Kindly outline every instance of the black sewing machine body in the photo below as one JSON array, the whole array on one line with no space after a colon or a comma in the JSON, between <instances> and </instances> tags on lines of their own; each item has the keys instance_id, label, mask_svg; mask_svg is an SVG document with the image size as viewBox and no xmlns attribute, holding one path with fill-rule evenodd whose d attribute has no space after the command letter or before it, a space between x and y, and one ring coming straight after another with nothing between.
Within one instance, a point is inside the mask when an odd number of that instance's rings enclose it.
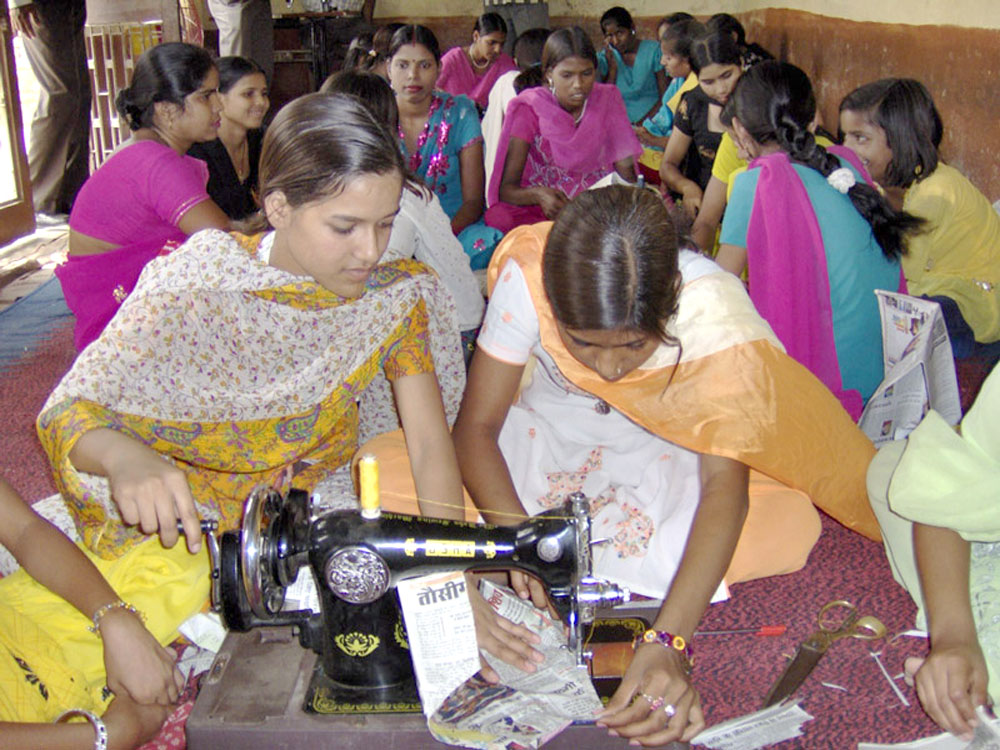
<instances>
[{"instance_id":1,"label":"black sewing machine body","mask_svg":"<svg viewBox=\"0 0 1000 750\"><path fill-rule=\"evenodd\" d=\"M514 528L380 513L368 519L359 511L334 511L313 519L306 493L292 490L287 497L259 488L248 501L242 531L222 534L213 598L229 629L242 632L259 626L296 625L301 645L319 654L316 680L332 682L340 700L353 700L368 706L374 693L384 697L395 688L398 695L414 695L412 665L395 589L399 581L427 574L458 570L522 569L544 581L554 606L569 626L571 647L583 664L582 625L592 621L595 607L629 600L627 592L591 577L590 524L587 501L579 494L557 512L535 517ZM286 589L305 568L315 578L322 612L282 610Z\"/></svg>"}]
</instances>

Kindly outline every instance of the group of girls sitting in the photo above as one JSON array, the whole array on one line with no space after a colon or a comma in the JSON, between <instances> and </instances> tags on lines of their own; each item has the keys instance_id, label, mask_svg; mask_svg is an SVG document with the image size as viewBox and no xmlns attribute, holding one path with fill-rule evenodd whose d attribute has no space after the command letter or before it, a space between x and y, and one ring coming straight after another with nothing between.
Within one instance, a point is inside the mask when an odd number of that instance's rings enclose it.
<instances>
[{"instance_id":1,"label":"group of girls sitting","mask_svg":"<svg viewBox=\"0 0 1000 750\"><path fill-rule=\"evenodd\" d=\"M266 108L259 70L232 73L189 45L162 45L146 53L121 101L136 137L93 175L71 215L71 259L60 275L79 321L90 289L74 265L96 274L119 254L136 256L133 276L100 283L122 293L88 322L86 345L39 415L38 433L87 554L115 589L100 588L88 567L87 597L72 596L26 555L19 533L6 537L38 584L25 575L0 581L0 599L41 635L12 647L0 679L46 688L0 705L0 720L28 722L24 743L90 747L82 727L43 724L72 707L124 747L150 735L164 710L143 707L176 699L176 678L158 648L204 600L208 577L198 518L238 529L245 497L259 483L351 496L351 460L361 449L383 458L386 505L410 513L515 524L581 490L591 499L595 534L612 540L595 551L595 572L663 602L598 725L645 746L692 738L706 723L691 671L689 643L707 604L733 583L797 570L821 532L815 505L861 535L880 537L864 484L874 448L853 422L882 364L873 288L901 289L910 242L927 242L913 280L919 293L954 301L948 328L962 321L974 343L996 326L993 265L976 254L976 275L964 281L935 235L937 223L961 220L969 238L991 223L959 174L937 160L941 121L916 82L880 82L845 99L841 126L856 152L821 146L812 133L816 107L809 79L794 65L767 60L748 66L746 41L726 28L676 44L695 27L691 19L666 19L661 55L686 50L697 82L682 95L662 164L674 180L674 140L705 159L703 132L727 133L747 169L733 178L718 264L699 252L657 192L633 185L586 189L611 171L634 183L641 146L618 82L640 63L627 19L616 12L605 27L616 83L603 83L595 47L579 27L549 33L538 64L512 78L537 83L511 99L504 113L493 176L485 194L479 112L466 94L438 91L441 53L430 29L398 27L385 47L387 84L372 72L343 73L281 109L262 137L254 213L237 231L207 191L208 169L185 152L218 136L237 184L244 184L240 143ZM478 329L483 306L472 290L460 238L480 225L484 202L488 221L506 232L488 267L490 297L466 379L460 335ZM528 671L537 668L536 638L499 618L470 586L479 645ZM470 46L448 54L476 78L498 60L499 28L480 20ZM977 675L956 711L927 708L944 727L968 732L967 704L981 699L982 668L963 630L966 671ZM110 638L87 649L59 648L88 623L103 634L145 609L149 633L132 628L132 647ZM929 149L907 150L897 127L909 108L927 113ZM113 662L120 647L139 651L149 680L124 679ZM922 697L940 693L942 656L934 652L917 674ZM0 505L16 530L40 523L13 499ZM543 606L545 592L523 575L511 575L518 592ZM109 175L128 181L129 200L113 202ZM69 560L65 543L47 534L39 547ZM680 190L689 212L700 195ZM932 595L930 618L946 608ZM961 568L959 544L948 569ZM221 77L235 84L219 95Z\"/></svg>"}]
</instances>

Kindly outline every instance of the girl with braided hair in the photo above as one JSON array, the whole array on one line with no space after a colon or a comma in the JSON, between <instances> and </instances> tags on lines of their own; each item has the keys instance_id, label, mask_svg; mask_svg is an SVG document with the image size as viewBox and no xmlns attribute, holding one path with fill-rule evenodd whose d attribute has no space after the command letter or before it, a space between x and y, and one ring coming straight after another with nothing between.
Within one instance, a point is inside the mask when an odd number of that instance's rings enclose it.
<instances>
[{"instance_id":1,"label":"girl with braided hair","mask_svg":"<svg viewBox=\"0 0 1000 750\"><path fill-rule=\"evenodd\" d=\"M736 178L720 236L719 265L739 275L747 268L750 296L762 317L769 322L790 355L811 370L838 398L855 420L883 377L880 322L874 289L905 290L898 259L905 251L905 236L921 222L908 214L896 212L870 184L870 178L851 150L838 147L822 148L807 129L816 105L811 85L803 70L785 62L767 61L755 66L741 78L722 116L743 156L750 162L748 170Z\"/></svg>"}]
</instances>

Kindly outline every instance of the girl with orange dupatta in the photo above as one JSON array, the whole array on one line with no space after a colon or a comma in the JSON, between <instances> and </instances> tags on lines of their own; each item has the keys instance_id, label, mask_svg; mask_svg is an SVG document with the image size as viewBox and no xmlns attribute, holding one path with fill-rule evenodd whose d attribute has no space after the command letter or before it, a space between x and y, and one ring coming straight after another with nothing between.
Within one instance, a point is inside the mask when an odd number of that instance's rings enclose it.
<instances>
[{"instance_id":1,"label":"girl with orange dupatta","mask_svg":"<svg viewBox=\"0 0 1000 750\"><path fill-rule=\"evenodd\" d=\"M649 746L692 737L705 725L700 700L691 680L688 642L709 601L725 595L725 584L798 570L804 563L821 529L813 503L856 531L878 539L878 528L865 496L865 471L874 449L822 383L788 356L753 307L740 281L697 253L678 249L677 233L661 201L653 191L617 186L583 193L568 204L554 223L517 228L499 246L490 269L492 295L453 434L466 486L487 521L507 525L561 503L567 494L580 490L590 498L595 537L612 540L595 548L594 572L664 602L599 723L618 735ZM514 575L514 586L541 604L542 592L534 583ZM514 400L530 356L537 360L530 380Z\"/></svg>"}]
</instances>

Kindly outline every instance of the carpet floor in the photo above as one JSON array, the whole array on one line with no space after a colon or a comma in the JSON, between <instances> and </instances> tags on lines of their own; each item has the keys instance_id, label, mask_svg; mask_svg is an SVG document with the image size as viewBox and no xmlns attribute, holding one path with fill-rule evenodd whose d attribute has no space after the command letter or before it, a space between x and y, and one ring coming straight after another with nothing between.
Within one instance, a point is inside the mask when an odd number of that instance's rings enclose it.
<instances>
[{"instance_id":1,"label":"carpet floor","mask_svg":"<svg viewBox=\"0 0 1000 750\"><path fill-rule=\"evenodd\" d=\"M694 675L710 725L757 709L799 643L813 631L820 606L833 599L849 599L864 613L878 616L893 634L903 632L913 625L914 607L908 596L893 580L881 546L862 538L824 517L822 534L805 568L791 575L734 585L731 600L710 607L702 623L703 630L781 625L787 626L787 634L775 637L743 635L697 637L693 642L697 658ZM903 636L890 642L836 641L798 693L804 709L815 718L803 725L803 736L780 744L779 748L854 748L859 741L898 742L938 732L922 711L912 689L899 680L895 681L910 705L904 706L883 676L869 651L880 650L889 675L899 675L905 656L925 653L925 641ZM5 427L0 458L0 472L31 502L54 493L49 467L35 434L34 421L49 392L73 362L72 320L53 298L53 288L44 286L0 314L0 407ZM190 708L189 700L177 710L162 734L147 748L183 747L182 727ZM48 309L46 324L34 328L18 318ZM14 331L19 343L9 345L8 331Z\"/></svg>"}]
</instances>

